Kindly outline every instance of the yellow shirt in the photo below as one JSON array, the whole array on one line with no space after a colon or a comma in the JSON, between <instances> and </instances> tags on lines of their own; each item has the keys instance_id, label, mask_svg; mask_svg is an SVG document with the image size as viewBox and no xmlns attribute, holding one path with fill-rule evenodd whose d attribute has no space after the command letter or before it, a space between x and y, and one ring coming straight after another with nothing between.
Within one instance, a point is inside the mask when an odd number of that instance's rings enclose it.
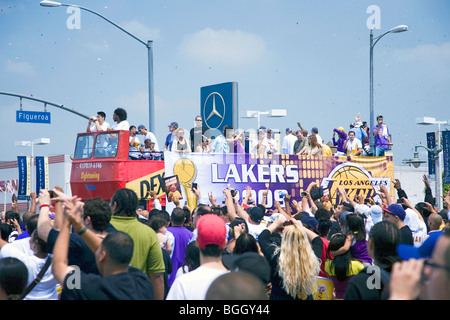
<instances>
[{"instance_id":1,"label":"yellow shirt","mask_svg":"<svg viewBox=\"0 0 450 320\"><path fill-rule=\"evenodd\" d=\"M350 265L350 266L347 272L347 276L350 276L355 275L362 271L364 268L364 266L362 262L358 260L351 260ZM332 265L332 261L331 259L327 259L325 263L325 272L330 276L335 276L335 271L333 266Z\"/></svg>"}]
</instances>

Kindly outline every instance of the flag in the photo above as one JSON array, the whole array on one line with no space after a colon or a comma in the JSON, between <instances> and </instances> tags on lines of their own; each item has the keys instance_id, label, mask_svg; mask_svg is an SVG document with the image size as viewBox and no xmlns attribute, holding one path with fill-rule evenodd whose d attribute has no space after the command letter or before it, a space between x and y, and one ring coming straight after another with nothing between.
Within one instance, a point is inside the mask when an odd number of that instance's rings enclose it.
<instances>
[{"instance_id":1,"label":"flag","mask_svg":"<svg viewBox=\"0 0 450 320\"><path fill-rule=\"evenodd\" d=\"M18 196L25 196L30 194L31 186L30 171L31 173L31 158L28 156L18 156L19 181Z\"/></svg>"},{"instance_id":2,"label":"flag","mask_svg":"<svg viewBox=\"0 0 450 320\"><path fill-rule=\"evenodd\" d=\"M48 164L48 157L39 156L41 157L35 157L36 161L36 193L40 194L39 193L41 189L44 189L48 190L49 188Z\"/></svg>"}]
</instances>

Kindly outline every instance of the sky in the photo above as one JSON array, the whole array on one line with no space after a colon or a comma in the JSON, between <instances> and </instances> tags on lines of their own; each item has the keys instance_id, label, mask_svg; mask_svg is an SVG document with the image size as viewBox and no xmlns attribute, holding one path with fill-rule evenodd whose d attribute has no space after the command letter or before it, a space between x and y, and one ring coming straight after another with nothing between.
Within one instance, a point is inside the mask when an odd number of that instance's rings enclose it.
<instances>
[{"instance_id":1,"label":"sky","mask_svg":"<svg viewBox=\"0 0 450 320\"><path fill-rule=\"evenodd\" d=\"M413 158L414 145L426 145L426 133L437 131L437 126L423 126L416 124L416 118L426 116L450 121L450 0L359 0L172 0L133 1L115 0L74 0L70 3L88 8L108 18L145 42L153 40L155 121L157 141L162 146L172 120L188 130L194 126L194 117L200 113L200 87L233 81L238 83L238 105L240 117L248 110L287 109L287 118L261 117L261 125L284 131L286 127L297 128L297 120L307 129L319 127L319 133L325 141L331 141L333 129L341 126L347 129L358 113L369 123L369 26L376 37L398 25L408 25L408 32L385 35L374 47L374 116L382 114L392 136L395 165L401 165L403 160ZM67 7L45 8L36 0L0 1L0 90L42 99L65 106L88 116L104 110L111 125L114 108L121 107L127 109L130 125L148 125L148 100L147 47L92 13L82 10L78 20ZM51 113L51 124L32 124L15 122L20 99L0 94L0 120L2 131L0 142L0 161L15 161L18 155L31 155L31 148L15 147L15 141L50 138L51 144L35 147L35 155L73 154L77 133L86 131L87 119L49 105L46 110ZM23 100L23 111L44 111L44 104ZM245 129L256 128L256 119L239 118L239 127ZM419 149L421 159L426 160L425 150Z\"/></svg>"}]
</instances>

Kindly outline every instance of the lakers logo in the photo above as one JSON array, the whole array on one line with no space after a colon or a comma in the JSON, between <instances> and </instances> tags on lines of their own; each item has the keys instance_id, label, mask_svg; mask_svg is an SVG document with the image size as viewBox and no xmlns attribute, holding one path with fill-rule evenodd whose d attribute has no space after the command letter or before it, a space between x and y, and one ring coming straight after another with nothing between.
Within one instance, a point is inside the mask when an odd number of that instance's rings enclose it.
<instances>
[{"instance_id":1,"label":"lakers logo","mask_svg":"<svg viewBox=\"0 0 450 320\"><path fill-rule=\"evenodd\" d=\"M390 178L375 178L364 168L356 164L350 163L346 163L338 166L332 171L330 173L328 177L323 179L322 183L322 187L329 189L330 199L335 204L339 202L339 198L337 193L338 187L344 188L351 199L355 199L357 196L362 194L366 198L375 198L377 195L379 187L383 185L384 186L389 187L390 183Z\"/></svg>"}]
</instances>

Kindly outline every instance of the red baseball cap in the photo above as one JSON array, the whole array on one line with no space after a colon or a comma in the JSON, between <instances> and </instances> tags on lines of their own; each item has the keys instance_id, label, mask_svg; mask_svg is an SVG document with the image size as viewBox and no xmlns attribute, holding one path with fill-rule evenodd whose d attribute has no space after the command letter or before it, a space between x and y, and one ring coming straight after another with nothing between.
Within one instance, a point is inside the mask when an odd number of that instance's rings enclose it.
<instances>
[{"instance_id":1,"label":"red baseball cap","mask_svg":"<svg viewBox=\"0 0 450 320\"><path fill-rule=\"evenodd\" d=\"M226 244L226 225L224 220L218 216L214 214L206 214L201 216L197 222L197 241L199 248L203 249L209 244L217 244L220 248L224 248Z\"/></svg>"}]
</instances>

